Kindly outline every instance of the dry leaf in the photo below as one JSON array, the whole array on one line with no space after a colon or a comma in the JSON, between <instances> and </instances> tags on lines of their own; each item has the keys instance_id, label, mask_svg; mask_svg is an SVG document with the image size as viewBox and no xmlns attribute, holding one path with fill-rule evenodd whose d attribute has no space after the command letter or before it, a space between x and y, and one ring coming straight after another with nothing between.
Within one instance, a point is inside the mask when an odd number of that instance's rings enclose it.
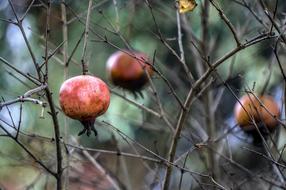
<instances>
[{"instance_id":1,"label":"dry leaf","mask_svg":"<svg viewBox=\"0 0 286 190\"><path fill-rule=\"evenodd\" d=\"M179 0L179 11L180 13L184 13L190 11L192 11L197 5L196 1L194 0Z\"/></svg>"}]
</instances>

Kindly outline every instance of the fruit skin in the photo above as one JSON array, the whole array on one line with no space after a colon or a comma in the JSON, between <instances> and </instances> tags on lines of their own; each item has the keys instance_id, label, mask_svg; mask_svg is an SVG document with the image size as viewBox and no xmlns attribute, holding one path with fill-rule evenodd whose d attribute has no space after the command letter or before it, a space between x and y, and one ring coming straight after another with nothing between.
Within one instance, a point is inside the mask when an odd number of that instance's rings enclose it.
<instances>
[{"instance_id":1,"label":"fruit skin","mask_svg":"<svg viewBox=\"0 0 286 190\"><path fill-rule=\"evenodd\" d=\"M88 136L90 135L90 131L93 130L97 134L93 127L94 121L95 123L95 118L105 113L109 107L110 101L110 94L108 86L100 79L96 77L88 75L82 75L73 77L65 81L61 86L59 94L59 99L60 105L63 111L68 117L81 121L85 128L78 134L80 135L86 131Z\"/></svg>"},{"instance_id":2,"label":"fruit skin","mask_svg":"<svg viewBox=\"0 0 286 190\"><path fill-rule=\"evenodd\" d=\"M144 70L146 70L151 77L153 73L153 70L151 66L145 63L145 61L148 61L148 57L144 53L138 52L127 51L123 52L121 51L117 51L111 55L107 61L106 67L108 76L114 85L119 86L123 88L132 92L140 92L144 86L148 83L148 79L147 75Z\"/></svg>"},{"instance_id":3,"label":"fruit skin","mask_svg":"<svg viewBox=\"0 0 286 190\"><path fill-rule=\"evenodd\" d=\"M240 98L240 103L238 102L236 103L234 113L235 111L235 116L237 123L242 129L246 131L250 131L255 130L255 126L252 124L251 117L248 115L252 116L256 123L264 125L269 129L267 130L272 131L279 124L278 122L272 115L278 118L280 114L279 107L275 100L270 96L262 95L264 96L258 96L259 100L252 94L248 94L243 96ZM266 107L261 106L260 102L262 102L262 104ZM243 107L241 105L242 103ZM247 113L248 111L249 115Z\"/></svg>"}]
</instances>

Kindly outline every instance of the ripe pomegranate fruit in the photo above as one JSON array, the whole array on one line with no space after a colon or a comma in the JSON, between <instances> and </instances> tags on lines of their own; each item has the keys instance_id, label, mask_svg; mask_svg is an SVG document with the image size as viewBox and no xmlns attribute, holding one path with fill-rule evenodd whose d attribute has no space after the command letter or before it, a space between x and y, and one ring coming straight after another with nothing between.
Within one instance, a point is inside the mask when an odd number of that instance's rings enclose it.
<instances>
[{"instance_id":1,"label":"ripe pomegranate fruit","mask_svg":"<svg viewBox=\"0 0 286 190\"><path fill-rule=\"evenodd\" d=\"M137 92L141 95L140 91L141 91L144 86L148 83L148 78L146 73L147 71L150 76L153 74L153 70L151 66L145 63L148 61L148 56L143 53L139 52L125 51L127 52L117 51L111 55L107 61L107 64L106 64L108 76L114 85L121 87L134 93L135 97Z\"/></svg>"},{"instance_id":2,"label":"ripe pomegranate fruit","mask_svg":"<svg viewBox=\"0 0 286 190\"><path fill-rule=\"evenodd\" d=\"M255 127L252 122L252 117L254 120L257 124L261 124L265 126L271 131L278 125L278 121L275 118L279 117L280 113L278 105L272 97L270 96L262 95L264 96L258 96L259 100L252 94L248 94L243 96L240 98L240 103L238 102L236 103L234 113L235 111L235 117L238 124L243 130L247 131L251 131L255 129ZM264 107L260 104L263 103Z\"/></svg>"},{"instance_id":3,"label":"ripe pomegranate fruit","mask_svg":"<svg viewBox=\"0 0 286 190\"><path fill-rule=\"evenodd\" d=\"M59 99L60 105L64 113L69 117L78 120L83 124L84 128L79 134L80 135L86 132L89 137L90 134L93 130L96 136L97 133L93 126L96 118L106 112L108 108L110 101L110 94L108 86L100 79L96 77L88 75L82 75L73 77L65 81L61 86L59 95Z\"/></svg>"}]
</instances>

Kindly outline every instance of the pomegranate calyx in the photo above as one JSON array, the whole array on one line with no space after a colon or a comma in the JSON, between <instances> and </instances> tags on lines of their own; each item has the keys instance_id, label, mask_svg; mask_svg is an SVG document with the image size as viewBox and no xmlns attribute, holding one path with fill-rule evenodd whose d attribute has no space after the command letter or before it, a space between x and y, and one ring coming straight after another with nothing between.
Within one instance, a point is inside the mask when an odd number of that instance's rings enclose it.
<instances>
[{"instance_id":1,"label":"pomegranate calyx","mask_svg":"<svg viewBox=\"0 0 286 190\"><path fill-rule=\"evenodd\" d=\"M143 99L144 97L143 93L140 91L133 91L132 93L135 99L139 99L137 98L140 97Z\"/></svg>"},{"instance_id":2,"label":"pomegranate calyx","mask_svg":"<svg viewBox=\"0 0 286 190\"><path fill-rule=\"evenodd\" d=\"M95 136L97 136L97 132L95 128L94 127L95 119L89 119L91 120L86 120L80 121L84 127L83 130L78 133L78 136L80 136L85 133L86 133L87 136L90 136L91 132L92 131L93 131Z\"/></svg>"}]
</instances>

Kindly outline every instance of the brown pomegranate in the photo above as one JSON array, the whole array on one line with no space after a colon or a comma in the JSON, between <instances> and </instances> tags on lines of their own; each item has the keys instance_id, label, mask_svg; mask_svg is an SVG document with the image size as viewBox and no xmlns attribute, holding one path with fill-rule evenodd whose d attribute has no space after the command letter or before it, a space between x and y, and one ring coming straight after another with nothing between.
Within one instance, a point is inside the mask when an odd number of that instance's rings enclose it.
<instances>
[{"instance_id":1,"label":"brown pomegranate","mask_svg":"<svg viewBox=\"0 0 286 190\"><path fill-rule=\"evenodd\" d=\"M64 82L61 86L59 95L59 99L60 105L64 113L69 117L78 120L84 125L84 129L78 134L80 135L86 132L89 137L90 134L93 130L96 136L97 133L93 126L96 118L97 117L103 114L107 111L110 101L110 94L108 86L100 79L96 77L88 75L81 75L69 79Z\"/></svg>"},{"instance_id":2,"label":"brown pomegranate","mask_svg":"<svg viewBox=\"0 0 286 190\"><path fill-rule=\"evenodd\" d=\"M148 78L146 72L150 75L154 74L153 73L153 68L145 62L148 61L148 57L144 53L127 51L126 52L118 51L117 51L110 56L107 62L107 71L109 78L112 82L113 84L135 93L136 92L140 92L144 86L148 83Z\"/></svg>"},{"instance_id":3,"label":"brown pomegranate","mask_svg":"<svg viewBox=\"0 0 286 190\"><path fill-rule=\"evenodd\" d=\"M236 103L235 108L235 116L237 123L242 129L246 131L250 131L255 129L255 127L252 122L252 117L257 124L261 123L261 124L266 126L270 131L274 129L278 124L278 122L276 118L279 117L280 113L278 105L272 97L264 95L265 96L258 96L259 100L252 94L248 94L243 96L240 98L240 103L238 102Z\"/></svg>"}]
</instances>

